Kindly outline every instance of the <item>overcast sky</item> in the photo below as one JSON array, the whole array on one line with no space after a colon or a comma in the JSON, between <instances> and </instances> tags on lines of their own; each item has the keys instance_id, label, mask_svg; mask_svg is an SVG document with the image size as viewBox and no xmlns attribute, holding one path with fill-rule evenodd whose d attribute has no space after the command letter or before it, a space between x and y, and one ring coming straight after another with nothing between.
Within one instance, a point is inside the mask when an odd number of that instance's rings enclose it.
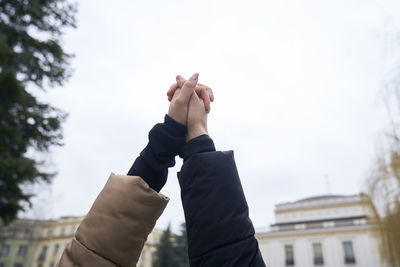
<instances>
[{"instance_id":1,"label":"overcast sky","mask_svg":"<svg viewBox=\"0 0 400 267\"><path fill-rule=\"evenodd\" d=\"M234 150L237 165L250 209L250 216L257 228L265 227L274 222L273 210L275 204L323 194L356 194L365 188L365 180L372 166L378 137L387 124L385 108L381 101L379 91L385 76L398 62L399 43L394 39L400 31L400 2L396 0L260 1L176 1L86 0L79 2L78 28L67 33L63 40L66 50L76 55L72 62L74 74L65 87L53 89L40 98L68 112L70 116L64 126L65 146L52 150L51 167L59 172L50 188L41 195L41 201L46 203L42 216L54 218L61 216L86 214L111 172L125 175L134 160L147 143L147 134L154 124L161 121L168 108L166 92L178 73L187 77L196 72L200 73L199 81L213 88L215 99L209 118L209 132L219 150ZM164 228L170 221L175 227L184 220L176 174L182 164L178 158L176 167L170 170L167 184L160 192L172 198L156 226Z\"/></svg>"}]
</instances>

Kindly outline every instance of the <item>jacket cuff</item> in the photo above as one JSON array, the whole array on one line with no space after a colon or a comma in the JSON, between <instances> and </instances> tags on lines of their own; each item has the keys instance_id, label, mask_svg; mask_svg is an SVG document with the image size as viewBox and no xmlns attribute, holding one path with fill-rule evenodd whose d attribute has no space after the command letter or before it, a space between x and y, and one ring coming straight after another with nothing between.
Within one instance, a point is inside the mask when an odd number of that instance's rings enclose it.
<instances>
[{"instance_id":1,"label":"jacket cuff","mask_svg":"<svg viewBox=\"0 0 400 267\"><path fill-rule=\"evenodd\" d=\"M213 141L208 135L204 134L204 135L199 136L190 140L183 148L182 154L180 156L185 161L190 158L193 154L199 153L216 151L215 146Z\"/></svg>"},{"instance_id":2,"label":"jacket cuff","mask_svg":"<svg viewBox=\"0 0 400 267\"><path fill-rule=\"evenodd\" d=\"M168 115L166 114L164 119L164 123L170 128L171 133L175 133L175 135L181 137L185 137L187 131L187 127L176 121Z\"/></svg>"},{"instance_id":3,"label":"jacket cuff","mask_svg":"<svg viewBox=\"0 0 400 267\"><path fill-rule=\"evenodd\" d=\"M114 263L114 266L135 266L142 250L147 237L154 227L157 220L160 216L168 203L169 198L151 189L146 182L137 176L127 176L111 174L109 179L101 192L98 196L89 212L80 225L75 235L75 239L86 248L110 262ZM80 266L102 266L104 265L92 264L86 265L81 262L75 262ZM81 257L77 253L76 257Z\"/></svg>"}]
</instances>

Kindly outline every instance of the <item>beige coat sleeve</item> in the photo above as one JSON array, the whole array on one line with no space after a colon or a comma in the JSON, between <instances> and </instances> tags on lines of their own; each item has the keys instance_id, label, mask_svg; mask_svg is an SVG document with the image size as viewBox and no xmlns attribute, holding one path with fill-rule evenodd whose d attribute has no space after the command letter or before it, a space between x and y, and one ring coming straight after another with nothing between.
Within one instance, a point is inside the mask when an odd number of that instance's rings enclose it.
<instances>
[{"instance_id":1,"label":"beige coat sleeve","mask_svg":"<svg viewBox=\"0 0 400 267\"><path fill-rule=\"evenodd\" d=\"M112 174L108 181L79 227L73 239L64 252L57 266L62 267L79 266L83 267L90 266L103 267L126 266L135 267L148 235L152 230L157 220L165 208L169 199L161 194L151 189L143 179L137 176L124 176Z\"/></svg>"}]
</instances>

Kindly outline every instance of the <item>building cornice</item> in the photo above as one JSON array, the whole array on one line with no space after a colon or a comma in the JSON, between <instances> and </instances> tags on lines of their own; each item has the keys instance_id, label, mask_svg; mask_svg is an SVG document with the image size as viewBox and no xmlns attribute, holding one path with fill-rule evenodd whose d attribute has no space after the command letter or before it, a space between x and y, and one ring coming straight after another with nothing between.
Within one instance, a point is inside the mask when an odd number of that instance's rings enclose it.
<instances>
[{"instance_id":1,"label":"building cornice","mask_svg":"<svg viewBox=\"0 0 400 267\"><path fill-rule=\"evenodd\" d=\"M307 206L302 203L302 205L295 205L285 208L276 208L275 210L275 214L279 214L297 212L314 210L329 209L333 209L347 207L351 207L363 205L361 206L367 206L369 202L350 202L352 203L347 203L327 204L322 204L311 206Z\"/></svg>"},{"instance_id":2,"label":"building cornice","mask_svg":"<svg viewBox=\"0 0 400 267\"><path fill-rule=\"evenodd\" d=\"M332 218L327 218L315 220L308 220L298 221L279 223L269 225L272 227L277 226L286 226L298 224L304 224L319 223L328 222L347 221L354 220L367 219L367 217L365 216L354 216L350 217L346 217Z\"/></svg>"},{"instance_id":3,"label":"building cornice","mask_svg":"<svg viewBox=\"0 0 400 267\"><path fill-rule=\"evenodd\" d=\"M348 234L353 233L355 234L363 232L364 233L373 232L372 225L351 225L353 226L333 227L329 228L307 229L298 230L282 231L276 231L260 232L256 233L256 238L261 239L266 238L264 239L273 238L283 238L281 237L290 238L295 238L307 236L324 235L329 235Z\"/></svg>"}]
</instances>

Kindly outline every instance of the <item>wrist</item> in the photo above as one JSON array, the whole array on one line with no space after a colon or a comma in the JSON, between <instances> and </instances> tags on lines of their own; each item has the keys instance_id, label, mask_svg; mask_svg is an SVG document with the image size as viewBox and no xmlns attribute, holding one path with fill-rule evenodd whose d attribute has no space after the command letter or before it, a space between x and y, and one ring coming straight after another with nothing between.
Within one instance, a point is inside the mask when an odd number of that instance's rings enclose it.
<instances>
[{"instance_id":1,"label":"wrist","mask_svg":"<svg viewBox=\"0 0 400 267\"><path fill-rule=\"evenodd\" d=\"M187 120L187 111L183 110L178 110L175 108L171 106L170 106L169 110L167 114L168 116L180 124L186 126Z\"/></svg>"},{"instance_id":2,"label":"wrist","mask_svg":"<svg viewBox=\"0 0 400 267\"><path fill-rule=\"evenodd\" d=\"M189 128L186 138L186 142L188 142L193 139L202 135L208 135L208 132L206 128L202 127L195 127L190 129Z\"/></svg>"}]
</instances>

